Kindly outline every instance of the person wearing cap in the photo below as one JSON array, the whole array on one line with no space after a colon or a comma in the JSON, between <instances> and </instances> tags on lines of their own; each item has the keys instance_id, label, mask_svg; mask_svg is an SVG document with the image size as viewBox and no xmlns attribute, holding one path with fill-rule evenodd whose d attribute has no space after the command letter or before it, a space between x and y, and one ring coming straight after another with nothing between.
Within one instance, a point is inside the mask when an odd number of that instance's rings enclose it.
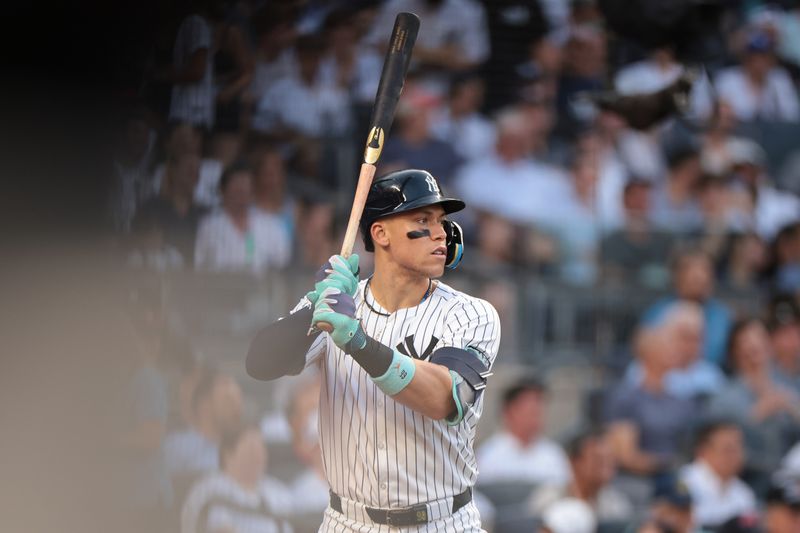
<instances>
[{"instance_id":1,"label":"person wearing cap","mask_svg":"<svg viewBox=\"0 0 800 533\"><path fill-rule=\"evenodd\" d=\"M571 477L569 463L565 453L557 443L544 436L544 414L546 391L544 384L538 379L528 377L508 388L504 394L502 412L503 428L488 439L478 448L477 454L481 483L506 482L527 482L533 484L553 484L559 486L567 485Z\"/></svg>"},{"instance_id":2,"label":"person wearing cap","mask_svg":"<svg viewBox=\"0 0 800 533\"><path fill-rule=\"evenodd\" d=\"M795 194L777 189L772 183L767 173L767 155L762 147L752 139L738 138L730 141L729 146L731 182L730 189L733 202L740 207L749 220L749 227L757 231L762 238L771 239L784 225L800 220L800 201Z\"/></svg>"},{"instance_id":3,"label":"person wearing cap","mask_svg":"<svg viewBox=\"0 0 800 533\"><path fill-rule=\"evenodd\" d=\"M747 35L740 66L731 67L720 72L716 77L715 84L719 97L729 103L740 120L749 121L758 119L776 121L800 121L800 104L797 93L787 72L776 64L775 43L772 37L762 30L752 29Z\"/></svg>"},{"instance_id":4,"label":"person wearing cap","mask_svg":"<svg viewBox=\"0 0 800 533\"><path fill-rule=\"evenodd\" d=\"M693 517L693 502L691 494L685 484L677 476L670 474L661 477L655 484L650 507L646 519L634 530L638 533L643 533L656 530L660 533L700 533L705 531L695 525Z\"/></svg>"},{"instance_id":5,"label":"person wearing cap","mask_svg":"<svg viewBox=\"0 0 800 533\"><path fill-rule=\"evenodd\" d=\"M782 295L776 297L770 302L766 324L769 332L773 355L773 368L776 375L800 395L800 306L792 295Z\"/></svg>"},{"instance_id":6,"label":"person wearing cap","mask_svg":"<svg viewBox=\"0 0 800 533\"><path fill-rule=\"evenodd\" d=\"M735 423L725 420L712 420L701 427L697 433L695 444L695 460L681 469L679 473L680 479L687 487L694 503L694 515L698 524L702 526L715 527L734 517L756 511L756 498L752 489L737 477L744 465L745 455L742 430Z\"/></svg>"},{"instance_id":7,"label":"person wearing cap","mask_svg":"<svg viewBox=\"0 0 800 533\"><path fill-rule=\"evenodd\" d=\"M407 169L380 176L371 184L359 223L365 251L374 253L374 272L361 281L359 255L334 255L318 270L314 285L288 316L261 329L251 343L245 365L249 376L265 381L300 373L308 367L317 367L321 377L318 430L324 473L331 491L320 532L388 531L394 530L482 532L480 513L472 496L479 473L473 446L476 428L483 410L484 394L500 344L500 322L496 309L486 301L460 292L439 280L446 268L454 268L464 255L462 228L447 216L465 208L465 202L445 195L434 175L422 169Z\"/></svg>"},{"instance_id":8,"label":"person wearing cap","mask_svg":"<svg viewBox=\"0 0 800 533\"><path fill-rule=\"evenodd\" d=\"M763 520L764 533L796 533L800 531L800 484L788 482L777 482L772 485L767 492L765 499L765 508Z\"/></svg>"},{"instance_id":9,"label":"person wearing cap","mask_svg":"<svg viewBox=\"0 0 800 533\"><path fill-rule=\"evenodd\" d=\"M577 498L590 506L598 522L628 522L634 515L634 506L625 494L613 485L612 481L616 474L616 464L607 431L601 427L585 427L573 432L566 441L565 448L569 458L572 480L566 485L546 484L534 491L527 503L527 507L534 515L541 516L545 510L555 502L566 499Z\"/></svg>"}]
</instances>

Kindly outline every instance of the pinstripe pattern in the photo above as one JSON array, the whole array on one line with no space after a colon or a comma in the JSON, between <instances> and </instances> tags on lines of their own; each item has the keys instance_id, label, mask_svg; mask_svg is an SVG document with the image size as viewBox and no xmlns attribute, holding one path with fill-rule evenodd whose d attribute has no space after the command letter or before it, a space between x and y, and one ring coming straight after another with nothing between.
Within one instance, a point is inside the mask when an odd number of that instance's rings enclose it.
<instances>
[{"instance_id":1,"label":"pinstripe pattern","mask_svg":"<svg viewBox=\"0 0 800 533\"><path fill-rule=\"evenodd\" d=\"M473 449L476 425L483 409L483 397L467 411L461 423L451 428L443 421L435 421L396 402L377 388L368 375L351 357L340 350L322 333L307 354L307 364L319 364L323 380L320 404L320 440L326 474L331 488L344 499L379 508L395 508L442 500L432 505L434 515L448 515L453 496L473 486L477 476L477 465ZM415 307L400 310L386 317L373 312L363 303L364 281L356 294L357 313L367 334L393 348L404 342L410 353L423 354L434 336L438 339L433 350L448 346L463 348L471 346L486 354L491 366L497 354L500 335L499 319L494 308L485 301L465 295L440 282L427 300ZM418 531L456 530L463 531L480 530L480 519L474 505L470 504L451 517L434 520ZM350 520L329 509L326 513L322 531L389 530L375 526L358 508L352 511L361 523ZM381 312L385 311L370 299L370 304Z\"/></svg>"}]
</instances>

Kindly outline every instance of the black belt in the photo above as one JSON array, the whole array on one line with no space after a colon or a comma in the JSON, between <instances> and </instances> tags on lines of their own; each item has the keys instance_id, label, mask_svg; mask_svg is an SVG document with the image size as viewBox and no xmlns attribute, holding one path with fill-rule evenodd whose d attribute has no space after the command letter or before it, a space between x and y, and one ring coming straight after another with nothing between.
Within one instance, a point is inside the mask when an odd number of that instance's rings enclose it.
<instances>
[{"instance_id":1,"label":"black belt","mask_svg":"<svg viewBox=\"0 0 800 533\"><path fill-rule=\"evenodd\" d=\"M379 524L400 527L424 524L429 521L427 504L423 503L412 506L396 509L383 509L373 508L365 506L366 513L372 521ZM467 490L453 497L452 512L454 514L472 500L472 492L470 487ZM343 514L340 496L330 490L330 504L331 508L338 512Z\"/></svg>"}]
</instances>

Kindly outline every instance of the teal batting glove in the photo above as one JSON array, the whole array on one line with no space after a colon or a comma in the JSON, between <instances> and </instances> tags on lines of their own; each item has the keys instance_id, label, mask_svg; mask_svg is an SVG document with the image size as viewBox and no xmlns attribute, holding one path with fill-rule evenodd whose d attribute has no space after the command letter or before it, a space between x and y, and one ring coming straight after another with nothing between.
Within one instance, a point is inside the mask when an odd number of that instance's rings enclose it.
<instances>
[{"instance_id":1,"label":"teal batting glove","mask_svg":"<svg viewBox=\"0 0 800 533\"><path fill-rule=\"evenodd\" d=\"M342 292L355 297L359 281L358 277L359 267L359 258L357 254L353 254L347 259L339 255L332 256L317 272L315 276L315 287L313 291L309 292L306 296L314 305L320 295L327 287L336 287Z\"/></svg>"},{"instance_id":2,"label":"teal batting glove","mask_svg":"<svg viewBox=\"0 0 800 533\"><path fill-rule=\"evenodd\" d=\"M344 293L335 287L329 287L319 294L312 317L312 324L323 322L330 324L333 328L330 335L336 345L347 352L349 345L360 329L360 322L355 317L355 303L352 296ZM360 334L359 338L364 336Z\"/></svg>"}]
</instances>

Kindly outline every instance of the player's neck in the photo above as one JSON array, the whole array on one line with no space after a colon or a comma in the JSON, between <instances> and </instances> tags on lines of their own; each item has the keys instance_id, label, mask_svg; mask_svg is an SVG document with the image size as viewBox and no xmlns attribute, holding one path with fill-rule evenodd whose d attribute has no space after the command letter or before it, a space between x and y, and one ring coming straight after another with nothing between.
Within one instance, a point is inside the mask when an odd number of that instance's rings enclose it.
<instances>
[{"instance_id":1,"label":"player's neck","mask_svg":"<svg viewBox=\"0 0 800 533\"><path fill-rule=\"evenodd\" d=\"M369 287L370 293L367 297L374 299L379 305L391 314L399 309L417 306L425 296L430 286L430 279L417 275L411 276L407 274L384 268L376 271L371 280Z\"/></svg>"}]
</instances>

